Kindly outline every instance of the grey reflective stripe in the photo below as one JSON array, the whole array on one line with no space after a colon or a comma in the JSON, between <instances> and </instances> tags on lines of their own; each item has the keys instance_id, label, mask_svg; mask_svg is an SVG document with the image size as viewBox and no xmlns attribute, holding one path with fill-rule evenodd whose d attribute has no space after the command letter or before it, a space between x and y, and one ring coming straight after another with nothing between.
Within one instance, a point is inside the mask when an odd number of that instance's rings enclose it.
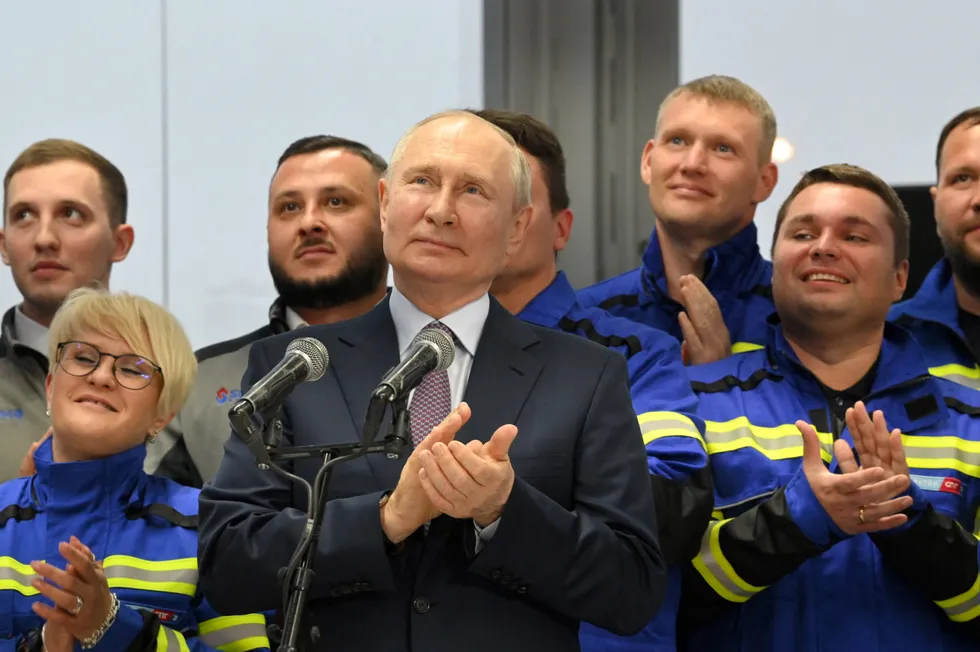
<instances>
[{"instance_id":1,"label":"grey reflective stripe","mask_svg":"<svg viewBox=\"0 0 980 652\"><path fill-rule=\"evenodd\" d=\"M219 629L199 636L199 640L208 645L217 648L228 645L251 638L263 638L267 635L265 623L243 623Z\"/></svg>"},{"instance_id":2,"label":"grey reflective stripe","mask_svg":"<svg viewBox=\"0 0 980 652\"><path fill-rule=\"evenodd\" d=\"M9 588L18 592L24 595L36 595L40 592L32 586L31 581L36 575L31 568L9 558L0 558L0 582L10 583L17 586L12 586L8 585L1 588ZM28 572L26 573L21 572L20 568L15 568L14 566L26 568Z\"/></svg>"},{"instance_id":3,"label":"grey reflective stripe","mask_svg":"<svg viewBox=\"0 0 980 652\"><path fill-rule=\"evenodd\" d=\"M681 415L672 415L668 413L645 413L638 416L644 443L650 443L661 433L666 436L690 436L701 440L701 434L691 421ZM670 433L666 431L679 431L674 433ZM662 414L666 418L658 418Z\"/></svg>"},{"instance_id":4,"label":"grey reflective stripe","mask_svg":"<svg viewBox=\"0 0 980 652\"><path fill-rule=\"evenodd\" d=\"M980 452L970 452L954 447L940 447L914 446L914 439L912 439L913 446L906 439L905 450L906 460L910 460L910 466L917 466L911 462L917 459L925 459L956 460L966 465L975 466L980 466Z\"/></svg>"},{"instance_id":5,"label":"grey reflective stripe","mask_svg":"<svg viewBox=\"0 0 980 652\"><path fill-rule=\"evenodd\" d=\"M764 454L768 451L778 451L793 448L799 448L802 457L803 438L796 429L794 425L790 426L796 433L779 434L773 437L761 436L763 431L774 431L780 428L787 428L787 426L763 427L749 425L729 426L729 422L714 422L706 421L705 440L709 447L709 453L711 446L719 446L735 442L740 439L746 438L752 440ZM829 454L833 454L833 445L821 440L821 448Z\"/></svg>"},{"instance_id":6,"label":"grey reflective stripe","mask_svg":"<svg viewBox=\"0 0 980 652\"><path fill-rule=\"evenodd\" d=\"M929 369L930 373L935 376L975 390L980 390L980 378L972 377L961 373L953 372L945 373L941 371L943 367Z\"/></svg>"},{"instance_id":7,"label":"grey reflective stripe","mask_svg":"<svg viewBox=\"0 0 980 652\"><path fill-rule=\"evenodd\" d=\"M953 606L943 607L944 611L950 619L956 622L964 622L977 617L980 613L980 593L976 593L972 598ZM947 601L937 602L938 605L942 607L943 603ZM975 585L971 591L977 590ZM968 612L976 610L972 615Z\"/></svg>"},{"instance_id":8,"label":"grey reflective stripe","mask_svg":"<svg viewBox=\"0 0 980 652\"><path fill-rule=\"evenodd\" d=\"M702 539L702 544L699 552L698 559L703 565L706 572L714 579L716 583L708 582L721 597L732 602L745 602L758 591L748 591L739 586L726 574L712 550L711 539L715 530L721 527L725 521L711 523Z\"/></svg>"},{"instance_id":9,"label":"grey reflective stripe","mask_svg":"<svg viewBox=\"0 0 980 652\"><path fill-rule=\"evenodd\" d=\"M177 651L181 650L181 637L173 630L161 625L161 632L165 645L164 650L168 652L172 650ZM160 641L160 636L158 636L158 645ZM163 652L158 648L157 652Z\"/></svg>"},{"instance_id":10,"label":"grey reflective stripe","mask_svg":"<svg viewBox=\"0 0 980 652\"><path fill-rule=\"evenodd\" d=\"M146 570L124 565L114 564L103 569L105 576L109 579L121 578L153 583L176 583L196 585L198 580L198 570L194 569L166 570Z\"/></svg>"}]
</instances>

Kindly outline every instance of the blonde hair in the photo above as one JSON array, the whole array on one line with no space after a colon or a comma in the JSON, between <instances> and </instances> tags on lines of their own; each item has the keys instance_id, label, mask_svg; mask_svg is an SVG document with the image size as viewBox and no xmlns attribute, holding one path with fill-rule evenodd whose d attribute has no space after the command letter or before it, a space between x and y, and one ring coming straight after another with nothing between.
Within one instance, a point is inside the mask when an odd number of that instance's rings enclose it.
<instances>
[{"instance_id":1,"label":"blonde hair","mask_svg":"<svg viewBox=\"0 0 980 652\"><path fill-rule=\"evenodd\" d=\"M675 89L664 99L659 108L657 118L657 132L665 107L673 100L684 95L704 99L709 102L728 103L747 109L760 120L761 138L759 145L759 164L770 163L773 147L777 133L777 124L775 114L771 106L763 96L749 85L733 77L720 75L710 75L687 82Z\"/></svg>"},{"instance_id":2,"label":"blonde hair","mask_svg":"<svg viewBox=\"0 0 980 652\"><path fill-rule=\"evenodd\" d=\"M178 320L163 307L143 297L124 292L112 293L102 289L86 287L74 290L66 299L54 317L49 332L49 357L51 374L56 370L59 343L72 340L91 332L125 341L135 353L152 361L162 369L163 386L157 405L159 417L179 412L184 405L194 384L197 372L197 361L188 337Z\"/></svg>"},{"instance_id":3,"label":"blonde hair","mask_svg":"<svg viewBox=\"0 0 980 652\"><path fill-rule=\"evenodd\" d=\"M385 181L390 184L392 179L393 170L402 157L409 141L418 129L427 124L443 118L454 117L463 117L478 121L489 126L507 142L511 149L511 173L515 191L515 203L514 208L515 214L531 204L531 195L532 175L530 165L526 157L512 136L503 129L479 116L464 110L448 110L430 116L415 124L405 132L396 144L389 159L389 164L385 174Z\"/></svg>"}]
</instances>

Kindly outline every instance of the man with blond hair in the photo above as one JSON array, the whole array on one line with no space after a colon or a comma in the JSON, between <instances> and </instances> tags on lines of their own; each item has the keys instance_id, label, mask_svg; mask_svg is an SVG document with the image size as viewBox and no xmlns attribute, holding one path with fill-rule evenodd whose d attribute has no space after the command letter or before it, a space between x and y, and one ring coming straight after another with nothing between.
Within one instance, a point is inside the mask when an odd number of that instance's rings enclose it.
<instances>
[{"instance_id":1,"label":"man with blond hair","mask_svg":"<svg viewBox=\"0 0 980 652\"><path fill-rule=\"evenodd\" d=\"M448 370L430 372L406 398L411 412L411 449L399 460L370 454L335 471L316 554L308 621L330 636L329 648L405 652L579 651L579 626L583 620L624 635L638 632L661 606L666 580L642 435L631 405L625 357L584 339L522 322L488 294L492 283L523 240L531 211L531 174L528 162L510 135L473 114L459 111L436 115L411 129L395 148L387 174L379 184L385 253L392 267L394 285L388 297L362 317L263 339L252 346L243 391L269 372L299 335L319 339L330 352L330 366L321 380L299 386L283 401L284 445L307 446L358 441L385 418L371 398L381 376L411 352L413 339L426 328L440 329L454 340L455 356ZM281 475L260 470L241 437L231 436L216 478L201 491L200 572L208 599L222 612L279 607L282 577L306 525L305 499ZM296 462L292 471L313 482L319 462Z\"/></svg>"},{"instance_id":2,"label":"man with blond hair","mask_svg":"<svg viewBox=\"0 0 980 652\"><path fill-rule=\"evenodd\" d=\"M771 264L761 256L753 220L757 205L769 197L778 181L777 169L770 157L776 134L776 118L768 102L753 88L732 77L714 75L690 81L671 92L659 108L656 132L643 149L640 169L656 220L641 267L580 291L579 301L666 331L682 342L682 353L687 364L705 363L758 347L765 334L763 318L771 309Z\"/></svg>"},{"instance_id":3,"label":"man with blond hair","mask_svg":"<svg viewBox=\"0 0 980 652\"><path fill-rule=\"evenodd\" d=\"M0 456L0 482L17 476L23 455L49 428L44 402L44 382L48 365L48 328L55 313L72 290L93 284L108 285L112 265L125 259L133 245L134 228L126 223L128 196L125 179L119 169L99 153L75 141L51 139L32 144L15 159L3 178L3 227L0 231L0 256L12 271L14 282L24 300L8 310L0 320L0 429L5 447Z\"/></svg>"}]
</instances>

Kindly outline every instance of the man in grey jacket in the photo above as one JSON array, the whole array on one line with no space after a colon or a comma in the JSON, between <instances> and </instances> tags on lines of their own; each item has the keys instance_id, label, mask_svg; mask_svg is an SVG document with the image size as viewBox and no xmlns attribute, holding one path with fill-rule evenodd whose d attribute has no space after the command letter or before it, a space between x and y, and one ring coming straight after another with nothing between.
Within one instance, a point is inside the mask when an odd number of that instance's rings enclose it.
<instances>
[{"instance_id":1,"label":"man in grey jacket","mask_svg":"<svg viewBox=\"0 0 980 652\"><path fill-rule=\"evenodd\" d=\"M74 141L53 139L36 142L20 153L6 172L3 183L3 220L0 232L0 257L10 269L23 301L3 313L0 324L0 482L16 477L25 455L50 427L46 413L45 382L49 364L48 328L56 311L71 291L95 283L108 286L112 264L126 259L134 240L133 226L126 224L128 196L126 182L119 169L99 153Z\"/></svg>"},{"instance_id":2,"label":"man in grey jacket","mask_svg":"<svg viewBox=\"0 0 980 652\"><path fill-rule=\"evenodd\" d=\"M386 295L387 262L383 254L377 185L386 168L386 161L363 144L336 136L305 137L291 144L280 157L269 191L268 222L269 266L278 297L269 311L269 323L241 337L209 346L197 352L199 364L198 381L184 409L148 448L146 471L199 487L214 476L222 459L224 444L230 432L228 410L241 393L239 388L251 345L262 338L306 326L342 321L365 313Z\"/></svg>"}]
</instances>

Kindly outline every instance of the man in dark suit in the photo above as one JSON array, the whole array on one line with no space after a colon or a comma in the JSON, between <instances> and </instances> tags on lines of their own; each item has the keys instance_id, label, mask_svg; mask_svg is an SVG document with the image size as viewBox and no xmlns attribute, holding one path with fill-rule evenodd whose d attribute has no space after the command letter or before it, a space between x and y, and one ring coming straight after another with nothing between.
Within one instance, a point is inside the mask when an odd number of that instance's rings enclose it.
<instances>
[{"instance_id":1,"label":"man in dark suit","mask_svg":"<svg viewBox=\"0 0 980 652\"><path fill-rule=\"evenodd\" d=\"M508 134L470 113L450 112L431 117L412 128L396 146L380 190L385 252L395 278L391 295L369 313L349 321L305 329L300 335L320 339L330 351L330 367L321 380L299 386L284 403L285 438L292 446L359 441L369 397L386 371L406 355L417 332L431 325L453 333L457 354L449 371L429 373L411 396L413 450L402 462L379 456L363 457L335 468L316 556L308 625L318 625L324 649L399 652L534 650L540 652L579 650L577 631L582 620L623 635L638 632L659 609L666 582L642 438L629 394L626 365L622 356L583 339L520 322L488 295L489 286L522 239L529 217L530 171L526 159ZM231 436L217 477L201 493L199 566L202 585L211 604L226 614L279 608L279 569L286 567L306 525L305 494L270 472L259 470L241 438ZM253 344L242 387L244 392L276 364L297 334L287 333ZM312 482L318 463L297 461L292 471Z\"/></svg>"}]
</instances>

